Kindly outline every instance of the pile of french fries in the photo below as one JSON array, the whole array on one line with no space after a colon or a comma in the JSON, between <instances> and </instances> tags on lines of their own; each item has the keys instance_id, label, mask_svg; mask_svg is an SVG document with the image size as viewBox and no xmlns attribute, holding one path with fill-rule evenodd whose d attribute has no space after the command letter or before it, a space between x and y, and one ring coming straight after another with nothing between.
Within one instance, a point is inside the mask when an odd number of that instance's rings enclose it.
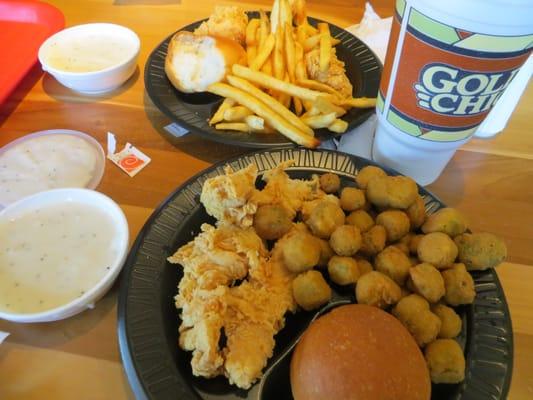
<instances>
[{"instance_id":1,"label":"pile of french fries","mask_svg":"<svg viewBox=\"0 0 533 400\"><path fill-rule=\"evenodd\" d=\"M330 66L332 49L340 40L331 37L328 23L319 23L316 28L310 25L306 17L305 0L294 0L292 8L288 0L274 0L270 18L261 9L259 18L250 19L246 31L246 40L247 66L235 64L225 83L216 83L209 86L208 91L226 98L208 123L217 129L267 133L278 132L300 145L312 148L320 143L314 136L314 129L325 128L336 133L344 133L349 124L340 118L352 107L363 108L375 106L375 99L347 97L328 85L308 78L305 53L318 49L320 71L327 72Z\"/></svg>"}]
</instances>

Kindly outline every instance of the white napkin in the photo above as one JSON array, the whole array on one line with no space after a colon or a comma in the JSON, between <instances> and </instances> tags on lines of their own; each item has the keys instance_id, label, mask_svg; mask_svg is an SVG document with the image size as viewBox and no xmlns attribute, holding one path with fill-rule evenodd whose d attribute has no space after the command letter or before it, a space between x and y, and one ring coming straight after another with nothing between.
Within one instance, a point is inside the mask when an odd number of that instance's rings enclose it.
<instances>
[{"instance_id":1,"label":"white napkin","mask_svg":"<svg viewBox=\"0 0 533 400\"><path fill-rule=\"evenodd\" d=\"M346 30L353 34L371 48L378 57L382 63L384 62L391 29L392 17L381 19L375 12L370 3L366 3L365 8L365 12L360 23L346 28ZM343 134L337 139L333 139L322 143L320 148L333 149L366 158L371 160L372 149L372 145L377 122L377 118L374 113L369 119L359 126L350 131Z\"/></svg>"},{"instance_id":2,"label":"white napkin","mask_svg":"<svg viewBox=\"0 0 533 400\"><path fill-rule=\"evenodd\" d=\"M0 332L0 344L2 344L2 343L9 335L9 333L1 331Z\"/></svg>"}]
</instances>

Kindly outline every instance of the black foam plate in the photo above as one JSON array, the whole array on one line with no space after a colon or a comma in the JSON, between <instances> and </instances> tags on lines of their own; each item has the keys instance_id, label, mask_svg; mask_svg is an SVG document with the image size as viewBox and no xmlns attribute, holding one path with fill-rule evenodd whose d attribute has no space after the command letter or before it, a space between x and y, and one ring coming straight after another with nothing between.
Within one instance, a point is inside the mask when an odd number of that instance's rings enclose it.
<instances>
[{"instance_id":1,"label":"black foam plate","mask_svg":"<svg viewBox=\"0 0 533 400\"><path fill-rule=\"evenodd\" d=\"M292 178L309 178L313 173L335 172L341 177L343 186L354 185L354 178L362 167L375 163L352 155L330 151L298 148L263 150L217 164L203 171L179 187L156 209L139 234L132 248L123 271L118 305L119 337L121 356L132 388L138 399L257 399L261 382L246 392L229 385L226 378L207 379L191 376L190 354L178 348L179 315L173 299L177 292L177 285L182 275L182 268L167 262L166 258L198 234L202 223L214 223L213 219L207 215L199 200L203 183L210 177L222 174L224 165L228 164L234 169L240 169L251 163L256 164L260 174L287 160L295 160L295 165L287 171ZM473 273L477 295L474 304L457 309L463 320L463 329L458 339L465 352L467 364L466 378L460 385L433 385L432 399L496 400L505 398L509 388L513 362L513 340L510 316L503 291L495 272L491 270ZM286 326L276 336L276 347L267 367L272 384L263 390L260 400L291 399L290 385L286 362L276 362L291 346L316 313L301 312L287 316ZM420 186L419 191L425 201L428 213L432 213L445 205L440 200ZM346 295L338 287L337 294Z\"/></svg>"},{"instance_id":2,"label":"black foam plate","mask_svg":"<svg viewBox=\"0 0 533 400\"><path fill-rule=\"evenodd\" d=\"M157 108L174 121L191 132L215 141L238 146L258 148L267 148L287 146L295 146L292 142L281 134L247 133L214 129L208 124L208 120L217 109L222 100L219 96L208 93L199 93L189 94L183 93L174 88L166 76L164 69L165 58L167 54L169 42L174 33L172 33L153 50L147 61L145 68L145 88L150 98ZM347 75L354 87L353 97L377 97L382 68L380 61L370 49L361 41L345 30L329 23L331 35L341 41L336 47L338 58L345 63ZM347 121L351 129L361 124L374 112L374 108L366 109L353 109L341 118ZM325 129L316 130L316 137L322 140L327 140L335 135ZM179 30L194 31L204 20L183 27ZM310 24L316 26L321 20L309 18ZM258 17L258 12L248 12L249 17Z\"/></svg>"}]
</instances>

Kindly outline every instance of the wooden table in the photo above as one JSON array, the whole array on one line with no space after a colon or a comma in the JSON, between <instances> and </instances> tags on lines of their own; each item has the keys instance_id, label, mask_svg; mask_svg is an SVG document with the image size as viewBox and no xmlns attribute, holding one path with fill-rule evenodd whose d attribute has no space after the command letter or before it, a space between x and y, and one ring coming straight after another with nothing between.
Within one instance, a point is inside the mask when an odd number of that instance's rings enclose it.
<instances>
[{"instance_id":1,"label":"wooden table","mask_svg":"<svg viewBox=\"0 0 533 400\"><path fill-rule=\"evenodd\" d=\"M107 131L115 132L120 143L131 142L152 158L152 163L133 180L108 161L104 177L98 189L119 203L127 215L132 241L147 218L166 195L192 175L215 162L243 153L245 149L216 144L191 135L171 140L162 128L170 122L152 105L145 92L142 77L145 62L151 50L168 34L182 26L209 15L216 1L200 0L88 0L84 1L48 0L64 12L68 26L91 22L113 22L130 27L141 36L142 45L137 72L124 87L109 95L95 98L78 95L61 86L36 66L0 110L0 146L31 132L54 128L78 129L89 133L104 145ZM473 231L490 231L504 238L509 248L509 262L497 269L511 310L515 343L514 372L509 399L533 398L533 314L530 310L533 290L533 145L531 114L533 107L533 89L529 86L505 131L490 141L474 139L458 151L439 179L428 188L448 204L458 208L469 216ZM64 321L44 324L15 324L0 320L0 329L12 335L0 347L0 399L119 399L132 398L119 356L116 332L116 307L117 289L117 284L93 309ZM357 23L363 14L364 3L351 0L309 0L309 14L344 27ZM375 10L384 17L392 14L392 0L372 0ZM270 0L229 2L239 4L246 9L270 8Z\"/></svg>"}]
</instances>

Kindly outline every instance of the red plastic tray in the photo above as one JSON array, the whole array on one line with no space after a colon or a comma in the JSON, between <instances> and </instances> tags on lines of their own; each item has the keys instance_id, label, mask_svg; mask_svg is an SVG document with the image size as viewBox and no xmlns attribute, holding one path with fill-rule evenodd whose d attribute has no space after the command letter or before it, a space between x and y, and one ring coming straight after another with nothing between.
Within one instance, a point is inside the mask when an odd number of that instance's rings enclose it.
<instances>
[{"instance_id":1,"label":"red plastic tray","mask_svg":"<svg viewBox=\"0 0 533 400\"><path fill-rule=\"evenodd\" d=\"M0 106L37 60L38 49L47 38L65 27L65 20L61 11L51 5L37 1L19 0L0 0Z\"/></svg>"}]
</instances>

